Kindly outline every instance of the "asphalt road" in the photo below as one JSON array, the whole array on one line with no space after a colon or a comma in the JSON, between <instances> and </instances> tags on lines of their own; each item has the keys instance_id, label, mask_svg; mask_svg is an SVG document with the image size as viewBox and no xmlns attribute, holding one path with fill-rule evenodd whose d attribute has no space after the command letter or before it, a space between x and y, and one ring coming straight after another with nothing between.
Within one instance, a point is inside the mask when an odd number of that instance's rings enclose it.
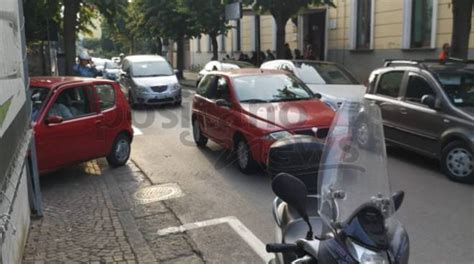
<instances>
[{"instance_id":1,"label":"asphalt road","mask_svg":"<svg viewBox=\"0 0 474 264\"><path fill-rule=\"evenodd\" d=\"M134 125L144 134L136 136L132 148L132 158L155 184L173 182L178 183L185 195L180 198L168 200L167 204L176 214L183 224L231 216L235 216L264 243L273 242L274 226L271 209L274 196L271 190L269 178L263 173L244 175L231 162L227 153L211 141L205 149L198 148L193 144L190 123L191 91L185 90L183 96L183 107L166 106L136 110L133 115ZM455 183L450 181L440 173L436 161L396 148L388 148L388 169L393 191L404 190L406 194L405 200L397 215L408 231L411 243L410 263L474 263L474 186ZM228 255L233 254L239 257L241 263L262 263L255 254L229 251L228 239L223 239L220 247L215 241L220 235L204 236L202 232L193 236L199 246L205 247L211 239L216 246L203 250L208 256L211 263L228 262ZM222 232L223 226L209 230L209 232Z\"/></svg>"}]
</instances>

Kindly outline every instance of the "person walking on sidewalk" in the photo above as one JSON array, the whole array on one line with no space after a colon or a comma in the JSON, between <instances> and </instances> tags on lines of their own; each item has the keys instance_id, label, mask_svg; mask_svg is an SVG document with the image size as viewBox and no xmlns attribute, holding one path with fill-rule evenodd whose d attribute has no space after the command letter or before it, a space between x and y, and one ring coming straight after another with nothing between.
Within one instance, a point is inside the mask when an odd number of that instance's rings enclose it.
<instances>
[{"instance_id":1,"label":"person walking on sidewalk","mask_svg":"<svg viewBox=\"0 0 474 264\"><path fill-rule=\"evenodd\" d=\"M442 50L439 55L439 61L441 62L445 62L448 57L449 57L450 49L450 45L447 43L445 43L444 45L443 43Z\"/></svg>"}]
</instances>

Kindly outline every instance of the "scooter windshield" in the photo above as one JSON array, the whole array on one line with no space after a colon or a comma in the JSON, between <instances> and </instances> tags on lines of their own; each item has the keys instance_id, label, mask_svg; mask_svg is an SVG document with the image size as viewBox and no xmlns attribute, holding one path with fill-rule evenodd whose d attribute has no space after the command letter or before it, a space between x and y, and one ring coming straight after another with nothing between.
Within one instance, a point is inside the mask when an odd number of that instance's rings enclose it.
<instances>
[{"instance_id":1,"label":"scooter windshield","mask_svg":"<svg viewBox=\"0 0 474 264\"><path fill-rule=\"evenodd\" d=\"M394 213L394 208L386 166L387 166L385 144L380 110L378 106L368 101L364 100L359 102L345 102L338 111L331 127L324 150L320 166L319 180L319 212L322 218L333 228L343 227L357 210L363 206L371 205L378 207L386 219Z\"/></svg>"}]
</instances>

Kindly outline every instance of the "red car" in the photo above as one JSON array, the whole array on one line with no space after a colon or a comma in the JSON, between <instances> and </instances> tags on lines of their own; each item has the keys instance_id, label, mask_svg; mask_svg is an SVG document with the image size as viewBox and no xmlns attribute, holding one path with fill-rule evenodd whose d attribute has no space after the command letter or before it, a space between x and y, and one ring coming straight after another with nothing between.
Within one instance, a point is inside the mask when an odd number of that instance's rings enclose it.
<instances>
[{"instance_id":1,"label":"red car","mask_svg":"<svg viewBox=\"0 0 474 264\"><path fill-rule=\"evenodd\" d=\"M321 138L325 138L335 114L333 110L319 100L320 96L313 94L307 86L291 74L281 71L253 69L242 69L229 72L213 72L206 75L200 82L193 100L192 120L194 140L198 146L206 146L208 138L228 149L234 150L237 155L238 167L245 173L252 172L259 163L266 163L269 146L279 139L294 134L312 135Z\"/></svg>"},{"instance_id":2,"label":"red car","mask_svg":"<svg viewBox=\"0 0 474 264\"><path fill-rule=\"evenodd\" d=\"M111 166L120 166L126 163L130 154L130 146L133 136L133 132L131 124L131 113L126 99L122 92L118 83L106 80L71 77L32 77L30 83L32 106L32 116L38 160L38 166L41 174L53 171L66 166L101 157L106 157L108 162Z\"/></svg>"}]
</instances>

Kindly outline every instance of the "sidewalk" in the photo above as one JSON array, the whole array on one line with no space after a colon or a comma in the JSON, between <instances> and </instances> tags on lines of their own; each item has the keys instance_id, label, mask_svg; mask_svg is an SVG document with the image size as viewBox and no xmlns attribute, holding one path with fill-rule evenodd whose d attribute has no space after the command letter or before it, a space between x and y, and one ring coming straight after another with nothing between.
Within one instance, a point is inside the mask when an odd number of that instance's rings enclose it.
<instances>
[{"instance_id":1,"label":"sidewalk","mask_svg":"<svg viewBox=\"0 0 474 264\"><path fill-rule=\"evenodd\" d=\"M158 236L157 230L171 226L178 226L182 224L169 208L162 201L156 201L160 195L151 184L139 168L132 163L120 168L110 169L104 160L100 159L82 164L41 178L44 208L44 218L32 220L30 231L25 249L23 263L166 263L204 263L201 254L187 233L183 233Z\"/></svg>"},{"instance_id":2,"label":"sidewalk","mask_svg":"<svg viewBox=\"0 0 474 264\"><path fill-rule=\"evenodd\" d=\"M198 77L197 73L188 71L183 71L184 79L179 81L181 85L186 87L187 88L195 89L196 88L196 84Z\"/></svg>"}]
</instances>

